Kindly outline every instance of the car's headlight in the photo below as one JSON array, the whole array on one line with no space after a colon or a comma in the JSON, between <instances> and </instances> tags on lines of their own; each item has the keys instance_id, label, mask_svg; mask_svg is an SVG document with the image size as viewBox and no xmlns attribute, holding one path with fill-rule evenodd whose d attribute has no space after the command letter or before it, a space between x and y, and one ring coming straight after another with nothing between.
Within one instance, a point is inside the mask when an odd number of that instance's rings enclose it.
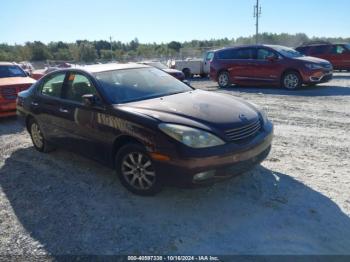
<instances>
[{"instance_id":1,"label":"car's headlight","mask_svg":"<svg viewBox=\"0 0 350 262\"><path fill-rule=\"evenodd\" d=\"M318 69L322 69L324 67L321 65L316 64L312 63L308 63L310 64L305 64L306 67L312 70Z\"/></svg>"},{"instance_id":2,"label":"car's headlight","mask_svg":"<svg viewBox=\"0 0 350 262\"><path fill-rule=\"evenodd\" d=\"M205 148L217 146L225 144L225 142L211 133L207 132L197 129L185 126L173 124L159 124L159 128L165 133L176 140L190 147L195 148Z\"/></svg>"}]
</instances>

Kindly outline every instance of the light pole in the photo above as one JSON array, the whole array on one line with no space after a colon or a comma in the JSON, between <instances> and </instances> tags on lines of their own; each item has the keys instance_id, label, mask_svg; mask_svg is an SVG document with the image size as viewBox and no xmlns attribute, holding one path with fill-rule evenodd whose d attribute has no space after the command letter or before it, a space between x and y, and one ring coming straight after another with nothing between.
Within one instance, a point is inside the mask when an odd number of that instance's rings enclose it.
<instances>
[{"instance_id":1,"label":"light pole","mask_svg":"<svg viewBox=\"0 0 350 262\"><path fill-rule=\"evenodd\" d=\"M256 19L256 44L260 43L259 42L259 19L261 15L261 7L259 3L259 0L256 0L256 5L254 7L254 16Z\"/></svg>"},{"instance_id":2,"label":"light pole","mask_svg":"<svg viewBox=\"0 0 350 262\"><path fill-rule=\"evenodd\" d=\"M112 42L112 36L110 36L110 45L111 57L111 61L113 61L113 55Z\"/></svg>"}]
</instances>

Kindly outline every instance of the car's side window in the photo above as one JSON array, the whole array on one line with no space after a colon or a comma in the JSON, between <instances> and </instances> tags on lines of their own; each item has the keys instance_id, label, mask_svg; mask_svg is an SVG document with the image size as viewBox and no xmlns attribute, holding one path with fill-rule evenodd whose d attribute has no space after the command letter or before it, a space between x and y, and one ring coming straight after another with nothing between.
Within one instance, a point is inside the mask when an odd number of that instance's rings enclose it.
<instances>
[{"instance_id":1,"label":"car's side window","mask_svg":"<svg viewBox=\"0 0 350 262\"><path fill-rule=\"evenodd\" d=\"M346 52L346 49L341 45L336 45L332 47L332 54L342 54Z\"/></svg>"},{"instance_id":2,"label":"car's side window","mask_svg":"<svg viewBox=\"0 0 350 262\"><path fill-rule=\"evenodd\" d=\"M52 75L49 79L45 80L45 81L42 86L41 91L42 94L53 97L60 98L61 96L62 87L65 79L66 74L64 73L60 73L58 74Z\"/></svg>"},{"instance_id":3,"label":"car's side window","mask_svg":"<svg viewBox=\"0 0 350 262\"><path fill-rule=\"evenodd\" d=\"M259 49L258 50L257 55L257 59L260 60L267 60L267 58L271 57L275 57L277 58L278 56L273 51L263 48Z\"/></svg>"},{"instance_id":4,"label":"car's side window","mask_svg":"<svg viewBox=\"0 0 350 262\"><path fill-rule=\"evenodd\" d=\"M71 72L68 78L68 88L66 94L65 99L81 103L83 102L82 96L88 94L98 95L95 88L89 79L84 75L78 73L72 72Z\"/></svg>"},{"instance_id":5,"label":"car's side window","mask_svg":"<svg viewBox=\"0 0 350 262\"><path fill-rule=\"evenodd\" d=\"M236 59L240 59L244 60L251 59L255 59L255 49L251 48L243 48L245 49L240 49L237 51L237 55Z\"/></svg>"}]
</instances>

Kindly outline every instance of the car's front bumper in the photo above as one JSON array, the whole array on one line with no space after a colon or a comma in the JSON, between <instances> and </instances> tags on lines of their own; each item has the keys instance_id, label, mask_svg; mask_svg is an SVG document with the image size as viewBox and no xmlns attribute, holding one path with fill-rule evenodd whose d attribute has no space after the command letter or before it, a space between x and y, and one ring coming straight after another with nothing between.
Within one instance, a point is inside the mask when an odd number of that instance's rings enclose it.
<instances>
[{"instance_id":1,"label":"car's front bumper","mask_svg":"<svg viewBox=\"0 0 350 262\"><path fill-rule=\"evenodd\" d=\"M6 102L0 101L0 117L15 116L16 114L16 102Z\"/></svg>"},{"instance_id":2,"label":"car's front bumper","mask_svg":"<svg viewBox=\"0 0 350 262\"><path fill-rule=\"evenodd\" d=\"M307 84L312 84L323 83L331 81L333 77L333 70L318 69L316 70L307 70L304 72L303 73L303 82Z\"/></svg>"},{"instance_id":3,"label":"car's front bumper","mask_svg":"<svg viewBox=\"0 0 350 262\"><path fill-rule=\"evenodd\" d=\"M234 150L231 143L223 147L209 156L200 157L196 156L178 157L170 157L170 160L166 162L156 162L156 166L163 179L172 183L201 184L211 183L235 176L247 171L260 163L267 157L270 151L273 138L273 127L271 123L267 130L262 131L257 137L238 150ZM199 180L195 177L200 174L203 174L204 178Z\"/></svg>"}]
</instances>

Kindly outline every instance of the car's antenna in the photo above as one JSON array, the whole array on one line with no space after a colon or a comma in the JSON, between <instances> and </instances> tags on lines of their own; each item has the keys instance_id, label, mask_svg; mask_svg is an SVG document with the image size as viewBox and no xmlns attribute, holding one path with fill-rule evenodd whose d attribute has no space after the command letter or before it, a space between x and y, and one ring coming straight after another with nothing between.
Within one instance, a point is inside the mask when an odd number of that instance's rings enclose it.
<instances>
[{"instance_id":1,"label":"car's antenna","mask_svg":"<svg viewBox=\"0 0 350 262\"><path fill-rule=\"evenodd\" d=\"M260 43L259 42L259 19L262 13L261 10L261 5L259 4L259 0L256 0L256 5L254 7L254 18L256 18L256 44Z\"/></svg>"}]
</instances>

